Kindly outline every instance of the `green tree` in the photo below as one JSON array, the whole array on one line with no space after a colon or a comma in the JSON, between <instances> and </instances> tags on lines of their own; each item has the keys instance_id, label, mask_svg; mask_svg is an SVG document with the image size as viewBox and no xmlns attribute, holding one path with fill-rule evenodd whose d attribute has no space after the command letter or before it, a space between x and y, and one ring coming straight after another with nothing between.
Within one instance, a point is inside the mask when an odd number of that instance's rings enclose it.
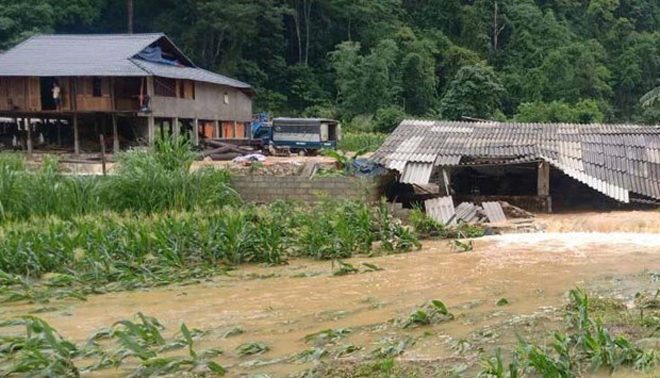
<instances>
[{"instance_id":1,"label":"green tree","mask_svg":"<svg viewBox=\"0 0 660 378\"><path fill-rule=\"evenodd\" d=\"M403 120L407 118L407 115L405 111L402 107L394 105L395 106L391 106L379 109L376 113L374 121L374 131L385 133L389 133L393 131Z\"/></svg>"},{"instance_id":2,"label":"green tree","mask_svg":"<svg viewBox=\"0 0 660 378\"><path fill-rule=\"evenodd\" d=\"M457 74L455 79L450 83L449 87L440 104L440 114L445 118L455 120L460 120L462 116L481 118L491 118L499 106L504 93L504 89L497 76L492 68L483 64L462 67Z\"/></svg>"},{"instance_id":3,"label":"green tree","mask_svg":"<svg viewBox=\"0 0 660 378\"><path fill-rule=\"evenodd\" d=\"M541 102L524 103L519 106L518 111L514 118L516 122L534 123L538 122L545 123L602 123L604 119L604 114L599 108L598 103L594 100L582 100L575 104L571 104L563 102L555 101L549 103Z\"/></svg>"}]
</instances>

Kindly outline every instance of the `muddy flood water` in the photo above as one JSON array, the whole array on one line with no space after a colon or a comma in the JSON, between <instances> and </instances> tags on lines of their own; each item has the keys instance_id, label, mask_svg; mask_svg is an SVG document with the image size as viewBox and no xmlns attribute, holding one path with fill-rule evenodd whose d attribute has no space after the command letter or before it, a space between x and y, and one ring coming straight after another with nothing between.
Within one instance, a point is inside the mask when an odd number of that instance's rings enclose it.
<instances>
[{"instance_id":1,"label":"muddy flood water","mask_svg":"<svg viewBox=\"0 0 660 378\"><path fill-rule=\"evenodd\" d=\"M613 296L625 296L638 291L654 289L659 284L650 279L650 272L660 272L660 233L660 214L651 214L633 230L626 221L608 223L601 217L582 216L582 220L562 216L542 217L550 232L487 237L474 241L474 251L456 254L447 241L426 241L422 250L408 254L345 260L363 271L367 270L363 263L374 264L383 270L333 277L331 263L297 259L282 267L246 267L198 284L92 296L84 302L71 300L53 303L59 311L39 314L64 336L77 342L84 342L90 334L119 320L133 317L138 311L158 318L173 333L181 322L208 331L196 347L201 349L217 347L225 352L216 360L228 369L228 376L286 376L309 369L314 362L290 357L316 346L327 351L326 361L338 358L353 360L369 357L383 348L406 348L400 359L439 362L458 373L474 376L473 371L479 362L479 349L491 350L496 345L506 348L514 343L516 331L539 338L562 323L556 309L566 304L566 292L578 286ZM454 320L426 327L405 330L399 322L425 302L434 299L442 300L454 315ZM325 345L306 340L306 336L327 329L346 330L341 338ZM234 348L246 342L261 342L271 349L263 355L240 357ZM37 307L32 305L5 305L0 310L0 320L23 314ZM121 375L121 370L107 370L94 374L105 376ZM240 334L228 337L227 332L238 327L244 331ZM570 227L581 232L566 232ZM507 304L497 303L503 297ZM638 216L628 213L624 218Z\"/></svg>"}]
</instances>

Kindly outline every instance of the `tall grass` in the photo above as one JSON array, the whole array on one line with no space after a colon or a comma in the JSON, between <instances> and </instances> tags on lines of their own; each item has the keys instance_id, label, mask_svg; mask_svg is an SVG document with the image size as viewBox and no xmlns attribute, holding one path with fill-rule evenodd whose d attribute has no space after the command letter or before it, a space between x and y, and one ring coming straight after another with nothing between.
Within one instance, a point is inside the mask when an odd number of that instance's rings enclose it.
<instances>
[{"instance_id":1,"label":"tall grass","mask_svg":"<svg viewBox=\"0 0 660 378\"><path fill-rule=\"evenodd\" d=\"M207 169L191 173L190 167L195 157L187 143L181 139L158 140L150 152L132 151L120 155L116 174L104 177L63 175L58 170L58 161L47 156L37 171L27 169L23 158L14 154L0 154L0 221L23 220L36 216L57 216L65 219L101 211L123 211L127 210L145 213L173 210L190 210L198 207L219 208L226 204L236 203L239 196L229 187L229 176L227 172Z\"/></svg>"},{"instance_id":2,"label":"tall grass","mask_svg":"<svg viewBox=\"0 0 660 378\"><path fill-rule=\"evenodd\" d=\"M347 132L342 134L342 138L338 145L338 149L346 151L356 151L365 150L368 152L376 151L385 141L388 135L384 134L365 132Z\"/></svg>"}]
</instances>

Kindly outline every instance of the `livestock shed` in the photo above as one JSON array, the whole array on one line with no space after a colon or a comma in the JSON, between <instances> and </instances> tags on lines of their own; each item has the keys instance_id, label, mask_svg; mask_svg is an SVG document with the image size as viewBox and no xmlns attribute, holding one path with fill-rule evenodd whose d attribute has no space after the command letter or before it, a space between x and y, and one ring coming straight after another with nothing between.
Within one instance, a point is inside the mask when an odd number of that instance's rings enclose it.
<instances>
[{"instance_id":1,"label":"livestock shed","mask_svg":"<svg viewBox=\"0 0 660 378\"><path fill-rule=\"evenodd\" d=\"M0 130L0 145L16 147L17 142L32 153L33 143L63 147L71 146L76 155L87 145L98 147L101 134L116 152L121 147L151 142L159 135L186 135L195 143L205 137L246 138L252 116L252 99L255 93L249 84L199 68L164 34L133 34L129 35L36 35L0 55L0 116L12 120L2 124Z\"/></svg>"},{"instance_id":2,"label":"livestock shed","mask_svg":"<svg viewBox=\"0 0 660 378\"><path fill-rule=\"evenodd\" d=\"M503 200L531 210L552 211L554 205L559 208L574 208L586 205L604 205L637 203L652 204L660 200L660 128L654 126L590 124L533 124L404 120L371 159L399 174L399 182L416 186L436 184L441 195L452 195L457 202Z\"/></svg>"}]
</instances>

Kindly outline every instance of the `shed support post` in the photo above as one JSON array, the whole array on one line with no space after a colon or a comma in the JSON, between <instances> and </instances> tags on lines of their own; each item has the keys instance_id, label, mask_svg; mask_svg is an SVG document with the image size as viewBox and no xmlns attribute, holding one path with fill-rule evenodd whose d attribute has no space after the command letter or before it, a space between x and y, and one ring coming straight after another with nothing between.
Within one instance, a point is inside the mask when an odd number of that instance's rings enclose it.
<instances>
[{"instance_id":1,"label":"shed support post","mask_svg":"<svg viewBox=\"0 0 660 378\"><path fill-rule=\"evenodd\" d=\"M546 211L550 213L552 210L552 205L550 195L550 172L551 170L549 162L544 161L539 163L538 170L538 197L546 201Z\"/></svg>"},{"instance_id":2,"label":"shed support post","mask_svg":"<svg viewBox=\"0 0 660 378\"><path fill-rule=\"evenodd\" d=\"M79 129L79 122L78 115L74 113L73 120L73 124L74 144L74 152L75 156L80 154L80 150Z\"/></svg>"},{"instance_id":3,"label":"shed support post","mask_svg":"<svg viewBox=\"0 0 660 378\"><path fill-rule=\"evenodd\" d=\"M199 121L196 117L193 121L193 143L195 146L199 145Z\"/></svg>"},{"instance_id":4,"label":"shed support post","mask_svg":"<svg viewBox=\"0 0 660 378\"><path fill-rule=\"evenodd\" d=\"M120 150L120 146L118 130L117 118L116 114L112 113L112 122L113 142L113 153L117 154Z\"/></svg>"},{"instance_id":5,"label":"shed support post","mask_svg":"<svg viewBox=\"0 0 660 378\"><path fill-rule=\"evenodd\" d=\"M233 121L233 137L237 139L239 139L239 136L237 134L237 122L235 121Z\"/></svg>"},{"instance_id":6,"label":"shed support post","mask_svg":"<svg viewBox=\"0 0 660 378\"><path fill-rule=\"evenodd\" d=\"M538 196L542 196L545 197L549 196L550 192L549 184L550 184L550 164L544 161L539 163L538 170Z\"/></svg>"},{"instance_id":7,"label":"shed support post","mask_svg":"<svg viewBox=\"0 0 660 378\"><path fill-rule=\"evenodd\" d=\"M215 134L215 138L221 138L220 124L218 120L215 120L214 123Z\"/></svg>"},{"instance_id":8,"label":"shed support post","mask_svg":"<svg viewBox=\"0 0 660 378\"><path fill-rule=\"evenodd\" d=\"M28 156L32 158L33 148L32 134L30 118L25 118L24 120L24 124L26 129L27 147Z\"/></svg>"},{"instance_id":9,"label":"shed support post","mask_svg":"<svg viewBox=\"0 0 660 378\"><path fill-rule=\"evenodd\" d=\"M172 128L173 136L175 139L179 138L180 134L180 132L179 119L176 117L172 119Z\"/></svg>"}]
</instances>

